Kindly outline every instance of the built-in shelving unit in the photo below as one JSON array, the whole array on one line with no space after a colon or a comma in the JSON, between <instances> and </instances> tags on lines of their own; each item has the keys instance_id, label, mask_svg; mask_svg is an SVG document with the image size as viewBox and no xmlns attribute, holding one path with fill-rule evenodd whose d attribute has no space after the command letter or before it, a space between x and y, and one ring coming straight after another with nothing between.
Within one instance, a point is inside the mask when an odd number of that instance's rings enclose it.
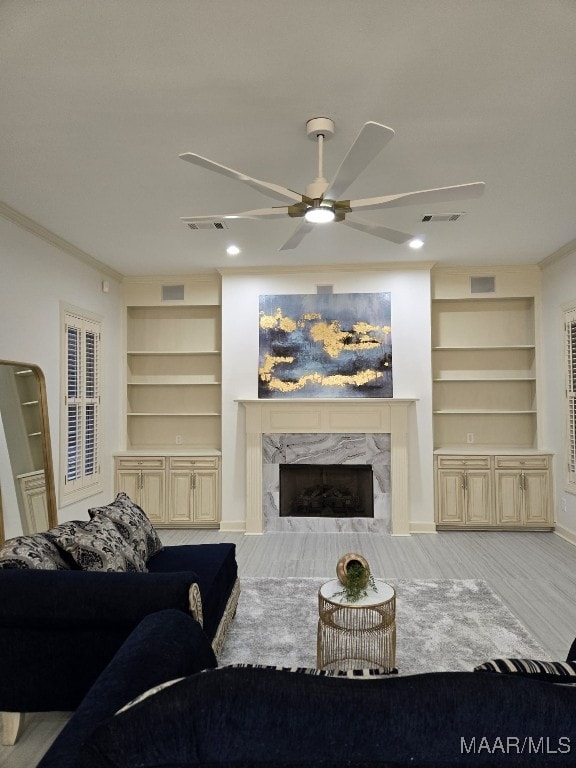
<instances>
[{"instance_id":1,"label":"built-in shelving unit","mask_svg":"<svg viewBox=\"0 0 576 768\"><path fill-rule=\"evenodd\" d=\"M474 271L447 268L435 272L433 281L432 318L433 417L435 454L436 522L438 529L491 529L548 530L553 527L552 480L552 457L539 443L537 387L539 273L530 269L496 268L486 282L494 287L482 295L474 294L472 287Z\"/></svg>"},{"instance_id":2,"label":"built-in shelving unit","mask_svg":"<svg viewBox=\"0 0 576 768\"><path fill-rule=\"evenodd\" d=\"M205 448L220 449L221 386L220 375L220 305L218 293L213 290L201 296L194 295L194 304L167 302L162 305L128 305L126 309L127 379L127 447L136 450L150 447L181 450Z\"/></svg>"},{"instance_id":3,"label":"built-in shelving unit","mask_svg":"<svg viewBox=\"0 0 576 768\"><path fill-rule=\"evenodd\" d=\"M215 527L219 520L221 425L221 314L219 281L214 276L201 275L183 279L136 278L125 281L126 327L126 450L116 456L116 489L125 491L145 508L150 518L156 525L190 527Z\"/></svg>"},{"instance_id":4,"label":"built-in shelving unit","mask_svg":"<svg viewBox=\"0 0 576 768\"><path fill-rule=\"evenodd\" d=\"M495 448L504 447L533 448L537 443L537 424L534 321L534 300L530 297L442 299L432 302L433 353L433 401L435 448L468 447L472 444Z\"/></svg>"}]
</instances>

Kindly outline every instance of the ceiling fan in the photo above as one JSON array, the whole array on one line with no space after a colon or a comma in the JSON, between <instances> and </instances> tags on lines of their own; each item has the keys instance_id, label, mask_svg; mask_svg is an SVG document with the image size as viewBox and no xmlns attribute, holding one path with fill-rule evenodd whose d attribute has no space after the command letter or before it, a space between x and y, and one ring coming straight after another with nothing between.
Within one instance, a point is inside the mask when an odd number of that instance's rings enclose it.
<instances>
[{"instance_id":1,"label":"ceiling fan","mask_svg":"<svg viewBox=\"0 0 576 768\"><path fill-rule=\"evenodd\" d=\"M353 200L341 198L347 189L393 137L395 132L390 128L375 122L365 123L331 181L327 181L323 175L323 156L324 142L333 136L335 129L334 123L329 117L315 117L306 123L308 137L318 142L318 176L306 188L305 194L301 194L280 185L256 179L194 153L182 153L179 157L193 164L237 180L269 196L282 201L284 205L246 211L240 213L181 217L186 224L196 224L224 219L272 219L289 217L303 221L280 250L294 249L317 224L333 221L401 245L412 239L413 235L355 217L357 211L378 210L407 205L444 202L479 197L483 193L485 184L480 182Z\"/></svg>"}]
</instances>

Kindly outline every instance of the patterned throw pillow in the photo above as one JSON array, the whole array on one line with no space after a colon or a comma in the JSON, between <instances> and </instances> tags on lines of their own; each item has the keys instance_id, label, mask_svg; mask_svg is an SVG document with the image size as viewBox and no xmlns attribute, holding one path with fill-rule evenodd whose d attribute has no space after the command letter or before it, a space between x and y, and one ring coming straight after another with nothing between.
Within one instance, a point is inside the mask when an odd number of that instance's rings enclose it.
<instances>
[{"instance_id":1,"label":"patterned throw pillow","mask_svg":"<svg viewBox=\"0 0 576 768\"><path fill-rule=\"evenodd\" d=\"M217 669L231 669L235 668L254 669L266 669L278 671L317 676L334 677L345 677L349 679L370 679L382 676L386 676L399 673L396 668L389 671L383 671L377 668L358 668L346 670L334 669L321 669L309 667L291 667L245 663L237 663L220 667Z\"/></svg>"},{"instance_id":2,"label":"patterned throw pillow","mask_svg":"<svg viewBox=\"0 0 576 768\"><path fill-rule=\"evenodd\" d=\"M6 541L0 550L0 569L30 569L53 570L68 570L69 568L55 544L44 534L31 534L12 538Z\"/></svg>"},{"instance_id":3,"label":"patterned throw pillow","mask_svg":"<svg viewBox=\"0 0 576 768\"><path fill-rule=\"evenodd\" d=\"M572 661L568 662L544 661L521 658L502 658L490 660L474 668L474 672L485 672L505 674L514 674L528 677L532 679L565 684L576 684L576 662Z\"/></svg>"},{"instance_id":4,"label":"patterned throw pillow","mask_svg":"<svg viewBox=\"0 0 576 768\"><path fill-rule=\"evenodd\" d=\"M75 536L79 529L83 528L87 523L87 521L74 520L61 523L57 526L41 534L48 539L55 546L59 553L67 568L74 570L81 570L80 567L69 552L59 545L58 541L58 537L63 534Z\"/></svg>"},{"instance_id":5,"label":"patterned throw pillow","mask_svg":"<svg viewBox=\"0 0 576 768\"><path fill-rule=\"evenodd\" d=\"M127 543L134 553L134 557L145 565L148 559L161 550L163 546L155 529L142 509L125 493L121 491L110 505L89 509L89 516L104 516L112 520Z\"/></svg>"},{"instance_id":6,"label":"patterned throw pillow","mask_svg":"<svg viewBox=\"0 0 576 768\"><path fill-rule=\"evenodd\" d=\"M125 541L112 521L105 517L99 515L74 533L62 533L56 537L57 544L69 552L82 570L95 571L123 572L128 571L134 572L146 570L141 564L135 560Z\"/></svg>"}]
</instances>

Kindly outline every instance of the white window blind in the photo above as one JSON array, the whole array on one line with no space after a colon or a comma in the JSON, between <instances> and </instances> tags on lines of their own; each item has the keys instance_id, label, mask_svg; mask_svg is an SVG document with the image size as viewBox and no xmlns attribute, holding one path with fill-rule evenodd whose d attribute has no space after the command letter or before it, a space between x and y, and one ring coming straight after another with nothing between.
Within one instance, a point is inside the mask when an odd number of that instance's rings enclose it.
<instances>
[{"instance_id":1,"label":"white window blind","mask_svg":"<svg viewBox=\"0 0 576 768\"><path fill-rule=\"evenodd\" d=\"M99 432L100 406L100 345L101 331L99 322L80 313L65 311L63 315L63 355L64 359L63 380L62 456L63 477L60 486L61 504L71 503L100 491Z\"/></svg>"},{"instance_id":2,"label":"white window blind","mask_svg":"<svg viewBox=\"0 0 576 768\"><path fill-rule=\"evenodd\" d=\"M576 492L576 308L565 312L565 349L566 371L566 400L567 432L567 480L568 488Z\"/></svg>"}]
</instances>

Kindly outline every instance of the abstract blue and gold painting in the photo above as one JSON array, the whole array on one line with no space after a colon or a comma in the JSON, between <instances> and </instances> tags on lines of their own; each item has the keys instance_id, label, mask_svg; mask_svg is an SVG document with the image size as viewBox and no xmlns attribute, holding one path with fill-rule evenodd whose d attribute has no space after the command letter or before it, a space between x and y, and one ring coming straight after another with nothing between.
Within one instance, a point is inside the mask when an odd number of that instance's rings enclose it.
<instances>
[{"instance_id":1,"label":"abstract blue and gold painting","mask_svg":"<svg viewBox=\"0 0 576 768\"><path fill-rule=\"evenodd\" d=\"M261 295L259 307L259 353L258 398L373 397L393 397L392 368L391 293L366 293L328 294L322 293L298 295Z\"/></svg>"}]
</instances>

